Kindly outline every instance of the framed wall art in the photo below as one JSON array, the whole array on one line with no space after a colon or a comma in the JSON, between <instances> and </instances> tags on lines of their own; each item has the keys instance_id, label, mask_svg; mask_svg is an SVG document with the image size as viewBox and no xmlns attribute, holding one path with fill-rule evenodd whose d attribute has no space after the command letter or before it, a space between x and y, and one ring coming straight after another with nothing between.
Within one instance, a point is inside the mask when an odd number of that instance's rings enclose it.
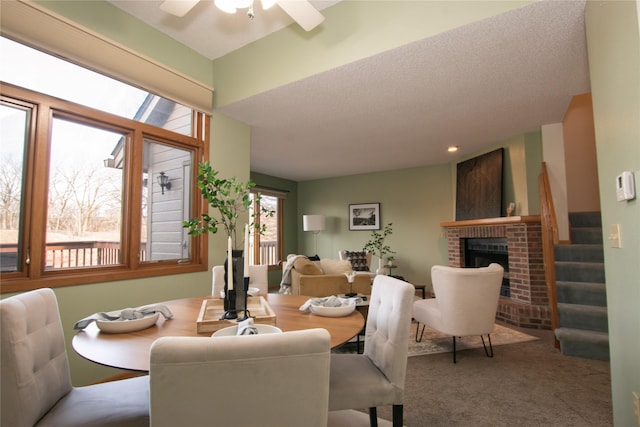
<instances>
[{"instance_id":1,"label":"framed wall art","mask_svg":"<svg viewBox=\"0 0 640 427\"><path fill-rule=\"evenodd\" d=\"M368 203L364 204L349 204L349 230L379 230L381 227L380 203Z\"/></svg>"}]
</instances>

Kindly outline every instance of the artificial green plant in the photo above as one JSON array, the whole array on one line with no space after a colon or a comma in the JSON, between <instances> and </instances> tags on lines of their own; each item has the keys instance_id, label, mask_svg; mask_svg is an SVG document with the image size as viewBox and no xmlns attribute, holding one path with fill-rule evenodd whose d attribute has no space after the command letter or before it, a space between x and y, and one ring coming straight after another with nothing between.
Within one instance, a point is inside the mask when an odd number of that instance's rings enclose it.
<instances>
[{"instance_id":1,"label":"artificial green plant","mask_svg":"<svg viewBox=\"0 0 640 427\"><path fill-rule=\"evenodd\" d=\"M396 253L392 250L389 245L385 245L385 241L386 237L392 234L392 223L389 223L383 228L382 233L376 230L372 231L369 241L365 244L363 250L368 251L377 256L381 259L383 259L385 255Z\"/></svg>"},{"instance_id":2,"label":"artificial green plant","mask_svg":"<svg viewBox=\"0 0 640 427\"><path fill-rule=\"evenodd\" d=\"M224 229L227 235L232 237L234 249L242 249L241 242L237 238L237 222L241 213L249 211L253 201L250 196L250 190L257 185L253 181L241 182L235 177L228 179L218 178L218 172L212 168L209 162L205 161L198 165L198 171L197 184L203 197L207 201L210 208L210 213L203 213L198 217L183 222L183 227L188 228L190 235L200 235L207 232L216 234L220 228ZM260 234L266 230L266 226L254 220L260 213L273 216L274 212L262 207L260 212L252 211L250 227ZM261 196L257 195L258 201Z\"/></svg>"}]
</instances>

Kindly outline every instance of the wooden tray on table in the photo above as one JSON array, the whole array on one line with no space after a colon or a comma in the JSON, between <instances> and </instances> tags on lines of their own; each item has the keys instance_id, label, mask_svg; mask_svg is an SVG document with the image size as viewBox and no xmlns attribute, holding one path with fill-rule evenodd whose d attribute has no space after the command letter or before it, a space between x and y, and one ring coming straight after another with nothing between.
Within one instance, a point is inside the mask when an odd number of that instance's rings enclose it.
<instances>
[{"instance_id":1,"label":"wooden tray on table","mask_svg":"<svg viewBox=\"0 0 640 427\"><path fill-rule=\"evenodd\" d=\"M203 301L197 320L197 333L214 332L225 327L237 325L238 323L236 319L220 319L224 313L224 300L220 299L207 299ZM254 323L276 325L276 317L275 313L269 305L265 298L261 296L255 297L247 297L247 309L254 319Z\"/></svg>"}]
</instances>

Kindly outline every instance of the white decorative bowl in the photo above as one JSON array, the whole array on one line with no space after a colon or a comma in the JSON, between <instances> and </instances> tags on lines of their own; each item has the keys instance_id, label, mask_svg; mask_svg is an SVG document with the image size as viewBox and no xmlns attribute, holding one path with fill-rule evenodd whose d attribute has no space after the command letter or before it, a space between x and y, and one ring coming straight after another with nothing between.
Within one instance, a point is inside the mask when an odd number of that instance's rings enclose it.
<instances>
[{"instance_id":1,"label":"white decorative bowl","mask_svg":"<svg viewBox=\"0 0 640 427\"><path fill-rule=\"evenodd\" d=\"M342 305L338 307L327 307L319 305L315 305L312 303L310 307L312 313L319 316L328 317L342 317L350 315L356 308L355 299L340 298Z\"/></svg>"},{"instance_id":2,"label":"white decorative bowl","mask_svg":"<svg viewBox=\"0 0 640 427\"><path fill-rule=\"evenodd\" d=\"M264 324L254 324L250 326L254 326L258 331L258 334L282 333L282 330L276 326ZM212 337L233 336L237 335L238 325L224 328L214 332L211 336ZM249 334L245 336L250 336Z\"/></svg>"},{"instance_id":3,"label":"white decorative bowl","mask_svg":"<svg viewBox=\"0 0 640 427\"><path fill-rule=\"evenodd\" d=\"M125 320L115 320L111 321L101 320L96 320L96 324L101 331L107 333L127 333L142 330L153 326L159 318L160 313L156 312L139 319ZM114 315L118 315L117 311Z\"/></svg>"}]
</instances>

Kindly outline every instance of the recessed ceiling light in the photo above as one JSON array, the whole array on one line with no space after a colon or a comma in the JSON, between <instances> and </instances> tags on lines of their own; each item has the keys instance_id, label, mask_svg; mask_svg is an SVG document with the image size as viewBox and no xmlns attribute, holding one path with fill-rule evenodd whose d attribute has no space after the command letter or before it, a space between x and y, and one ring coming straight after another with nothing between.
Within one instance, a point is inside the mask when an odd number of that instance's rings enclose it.
<instances>
[{"instance_id":1,"label":"recessed ceiling light","mask_svg":"<svg viewBox=\"0 0 640 427\"><path fill-rule=\"evenodd\" d=\"M458 151L459 147L457 146L449 146L447 149L448 152L453 153Z\"/></svg>"}]
</instances>

